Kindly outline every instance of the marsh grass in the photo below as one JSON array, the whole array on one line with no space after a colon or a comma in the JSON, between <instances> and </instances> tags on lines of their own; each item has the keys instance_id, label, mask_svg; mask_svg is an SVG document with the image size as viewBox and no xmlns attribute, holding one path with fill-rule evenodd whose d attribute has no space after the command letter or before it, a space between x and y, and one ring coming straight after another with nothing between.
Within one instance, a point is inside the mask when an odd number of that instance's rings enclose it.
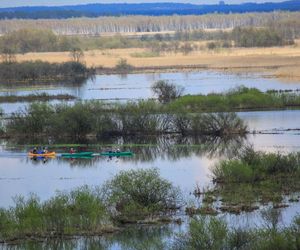
<instances>
[{"instance_id":1,"label":"marsh grass","mask_svg":"<svg viewBox=\"0 0 300 250\"><path fill-rule=\"evenodd\" d=\"M266 109L273 109L293 107L300 107L300 95L296 93L289 93L273 91L272 90L265 92L263 92L255 88L249 88L242 86L240 86L225 93L213 93L206 95L189 95L183 96L174 101L169 104L168 108L171 110L181 110L183 109L191 112L208 111L223 111L246 110L250 110L257 109L255 110Z\"/></svg>"},{"instance_id":2,"label":"marsh grass","mask_svg":"<svg viewBox=\"0 0 300 250\"><path fill-rule=\"evenodd\" d=\"M246 147L236 159L230 160L225 160L215 166L215 167L212 171L216 182L225 183L253 183L262 181L270 179L276 179L281 180L281 179L290 177L299 178L300 174L300 153L290 153L286 155L278 153L263 153L265 152L254 151L252 147Z\"/></svg>"},{"instance_id":3,"label":"marsh grass","mask_svg":"<svg viewBox=\"0 0 300 250\"><path fill-rule=\"evenodd\" d=\"M89 235L100 234L114 229L106 209L96 191L85 186L68 193L58 193L51 199L45 202L41 202L39 198L32 193L28 199L21 197L14 197L15 206L8 209L0 209L0 240L5 241L60 237L71 235Z\"/></svg>"},{"instance_id":4,"label":"marsh grass","mask_svg":"<svg viewBox=\"0 0 300 250\"><path fill-rule=\"evenodd\" d=\"M271 209L264 212L263 218L266 225L259 228L238 228L234 227L230 228L224 220L220 218L204 216L196 216L192 218L189 224L189 231L185 234L179 234L175 240L173 249L296 249L299 247L300 227L299 220L299 216L295 217L291 225L287 227L279 227L278 217L280 216L278 211Z\"/></svg>"},{"instance_id":5,"label":"marsh grass","mask_svg":"<svg viewBox=\"0 0 300 250\"><path fill-rule=\"evenodd\" d=\"M242 212L247 212L259 209L259 205L267 205L272 202L274 208L279 208L289 206L286 202L293 202L294 193L300 190L299 180L300 176L300 160L299 153L290 153L285 155L278 153L269 153L254 151L252 147L247 147L242 150L232 160L223 160L212 169L213 179L215 186L208 191L208 196L212 194L219 199L223 203L217 207L223 212L226 212L238 214Z\"/></svg>"}]
</instances>

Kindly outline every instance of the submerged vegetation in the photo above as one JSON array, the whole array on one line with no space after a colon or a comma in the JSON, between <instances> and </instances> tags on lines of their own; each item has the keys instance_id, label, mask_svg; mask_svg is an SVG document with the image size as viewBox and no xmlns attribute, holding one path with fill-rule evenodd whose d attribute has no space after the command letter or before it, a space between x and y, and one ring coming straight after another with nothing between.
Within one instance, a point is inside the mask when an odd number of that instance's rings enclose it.
<instances>
[{"instance_id":1,"label":"submerged vegetation","mask_svg":"<svg viewBox=\"0 0 300 250\"><path fill-rule=\"evenodd\" d=\"M44 82L59 80L65 80L77 78L86 78L94 74L94 70L87 68L84 64L77 62L54 63L50 63L42 61L33 61L17 62L13 62L9 61L0 63L0 79L3 81L12 81L16 82L31 81L46 81Z\"/></svg>"},{"instance_id":2,"label":"submerged vegetation","mask_svg":"<svg viewBox=\"0 0 300 250\"><path fill-rule=\"evenodd\" d=\"M20 197L15 197L15 206L8 209L0 209L0 242L9 242L23 240L31 240L55 238L78 235L99 235L117 230L115 226L120 223L143 221L152 221L156 218L163 218L179 208L179 191L169 182L160 177L156 169L148 170L132 170L128 172L122 172L117 175L103 187L99 187L91 189L86 186L76 189L68 193L66 192L58 193L51 199L42 203L37 196L32 195L27 199ZM140 185L141 189L137 189L135 185ZM129 222L123 218L130 218Z\"/></svg>"}]
</instances>

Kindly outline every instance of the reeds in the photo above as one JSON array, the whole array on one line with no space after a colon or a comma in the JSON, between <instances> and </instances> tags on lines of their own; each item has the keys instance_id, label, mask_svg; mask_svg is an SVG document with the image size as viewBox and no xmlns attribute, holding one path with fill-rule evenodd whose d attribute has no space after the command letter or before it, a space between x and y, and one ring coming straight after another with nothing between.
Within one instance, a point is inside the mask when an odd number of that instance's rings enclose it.
<instances>
[{"instance_id":1,"label":"reeds","mask_svg":"<svg viewBox=\"0 0 300 250\"><path fill-rule=\"evenodd\" d=\"M275 226L270 227L268 226L263 226L259 228L240 228L234 227L230 228L224 220L216 217L201 216L195 217L190 221L188 233L178 235L175 241L172 249L296 249L299 247L300 227L300 220L299 215L295 217L291 225L287 227L283 227L279 228ZM270 220L263 217L267 223ZM271 218L276 220L276 215ZM267 213L274 213L274 210L271 211Z\"/></svg>"}]
</instances>

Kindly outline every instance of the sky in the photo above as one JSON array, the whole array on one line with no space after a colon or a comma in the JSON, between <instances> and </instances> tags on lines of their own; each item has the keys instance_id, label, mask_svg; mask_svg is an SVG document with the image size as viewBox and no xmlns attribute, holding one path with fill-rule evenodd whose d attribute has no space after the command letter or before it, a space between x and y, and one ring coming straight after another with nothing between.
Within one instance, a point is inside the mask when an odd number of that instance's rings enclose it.
<instances>
[{"instance_id":1,"label":"sky","mask_svg":"<svg viewBox=\"0 0 300 250\"><path fill-rule=\"evenodd\" d=\"M137 3L154 2L176 2L181 3L204 4L212 4L217 3L220 1L218 0L120 0L122 1L114 0L0 0L0 8L8 7L29 6L46 6L73 5L79 4L96 3L125 3L123 2L130 3ZM229 4L233 4L249 2L255 2L259 3L266 2L281 2L285 0L225 0L225 2Z\"/></svg>"}]
</instances>

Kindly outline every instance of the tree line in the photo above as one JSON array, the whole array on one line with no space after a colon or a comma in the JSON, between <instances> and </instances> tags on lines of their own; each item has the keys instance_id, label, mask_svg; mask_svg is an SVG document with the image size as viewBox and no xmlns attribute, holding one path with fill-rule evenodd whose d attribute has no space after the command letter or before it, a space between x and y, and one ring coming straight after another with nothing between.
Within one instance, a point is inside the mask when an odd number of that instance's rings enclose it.
<instances>
[{"instance_id":1,"label":"tree line","mask_svg":"<svg viewBox=\"0 0 300 250\"><path fill-rule=\"evenodd\" d=\"M129 37L118 35L107 37L86 37L72 36L70 37L56 34L49 30L40 30L24 29L10 33L0 37L0 52L2 56L2 61L13 61L14 54L19 53L38 52L71 51L73 60L78 62L83 55L83 50L102 49L129 48L146 48L153 52L146 56L158 55L162 52L180 52L187 54L200 48L193 42L206 40L209 41L206 45L208 49L214 49L218 47L263 47L289 45L294 43L294 39L300 35L300 29L296 32L289 31L282 26L282 29L276 29L273 26L261 28L249 27L237 27L232 30L226 31L221 30L213 31L198 30L192 31L179 31L171 35L167 34L144 35L139 37ZM133 56L139 57L144 55L133 54Z\"/></svg>"},{"instance_id":2,"label":"tree line","mask_svg":"<svg viewBox=\"0 0 300 250\"><path fill-rule=\"evenodd\" d=\"M29 27L33 29L46 29L51 30L57 34L64 35L83 35L98 36L104 33L111 32L117 33L130 32L149 32L172 31L188 31L206 29L231 29L237 27L243 27L248 26L261 27L271 23L277 27L283 26L288 27L294 22L296 25L296 30L299 30L300 12L271 12L269 13L255 13L233 14L209 14L200 16L194 15L180 16L176 15L170 16L126 16L112 17L90 18L53 19L44 19L36 20L24 19L0 20L0 34L5 34L16 30L25 29Z\"/></svg>"}]
</instances>

